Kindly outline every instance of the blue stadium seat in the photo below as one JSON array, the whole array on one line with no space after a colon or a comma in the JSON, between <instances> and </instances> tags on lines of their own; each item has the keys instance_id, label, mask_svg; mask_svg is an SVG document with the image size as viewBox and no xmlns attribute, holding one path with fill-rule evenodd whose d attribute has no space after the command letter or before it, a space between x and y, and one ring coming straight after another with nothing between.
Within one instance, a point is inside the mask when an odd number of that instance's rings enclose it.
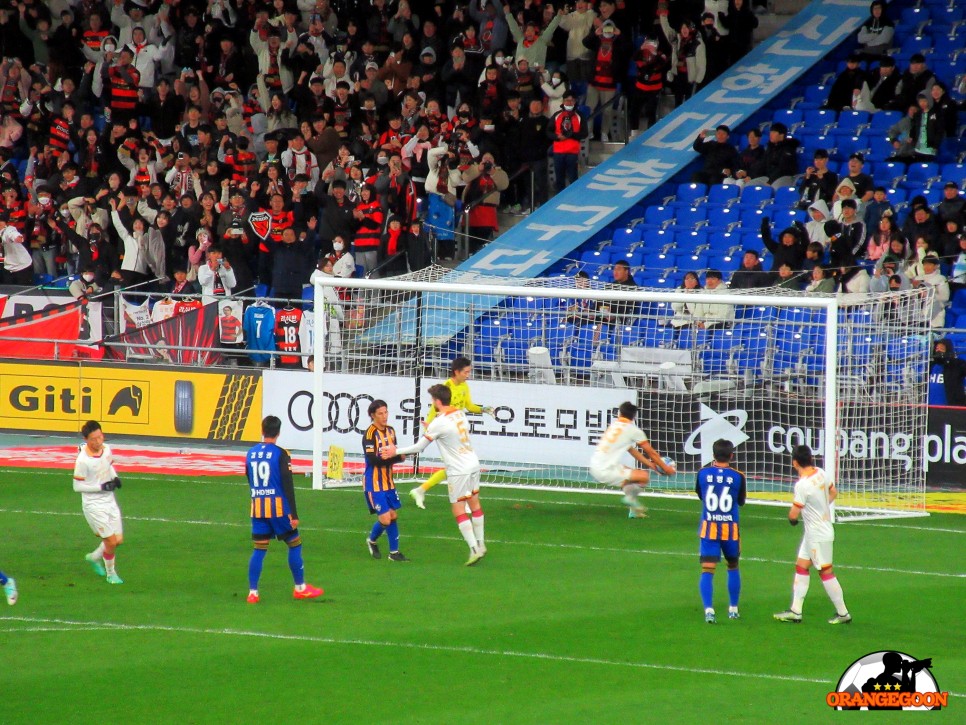
<instances>
[{"instance_id":1,"label":"blue stadium seat","mask_svg":"<svg viewBox=\"0 0 966 725\"><path fill-rule=\"evenodd\" d=\"M708 268L708 252L680 252L675 255L674 262L678 270L683 271L687 271L691 270L696 271Z\"/></svg>"},{"instance_id":2,"label":"blue stadium seat","mask_svg":"<svg viewBox=\"0 0 966 725\"><path fill-rule=\"evenodd\" d=\"M923 184L939 177L939 166L936 162L920 163L911 163L907 169L906 178L906 182L910 184Z\"/></svg>"},{"instance_id":3,"label":"blue stadium seat","mask_svg":"<svg viewBox=\"0 0 966 725\"><path fill-rule=\"evenodd\" d=\"M740 200L741 206L761 206L771 202L773 195L773 189L769 186L745 186L742 190Z\"/></svg>"},{"instance_id":4,"label":"blue stadium seat","mask_svg":"<svg viewBox=\"0 0 966 725\"><path fill-rule=\"evenodd\" d=\"M894 111L882 110L872 114L869 129L871 131L878 131L885 135L889 128L902 119L903 114L899 111Z\"/></svg>"},{"instance_id":5,"label":"blue stadium seat","mask_svg":"<svg viewBox=\"0 0 966 725\"><path fill-rule=\"evenodd\" d=\"M964 42L961 36L950 35L945 33L931 36L933 48L933 57L938 58L952 58L959 52L961 52L964 46ZM946 80L946 71L949 67L945 65L942 76L934 67L934 71L941 80ZM951 83L952 78L947 82Z\"/></svg>"},{"instance_id":6,"label":"blue stadium seat","mask_svg":"<svg viewBox=\"0 0 966 725\"><path fill-rule=\"evenodd\" d=\"M861 126L869 124L872 115L866 111L844 110L839 113L837 126L837 130L851 129L857 133Z\"/></svg>"},{"instance_id":7,"label":"blue stadium seat","mask_svg":"<svg viewBox=\"0 0 966 725\"><path fill-rule=\"evenodd\" d=\"M640 227L626 228L615 228L612 235L612 241L615 246L628 247L641 241L643 231Z\"/></svg>"},{"instance_id":8,"label":"blue stadium seat","mask_svg":"<svg viewBox=\"0 0 966 725\"><path fill-rule=\"evenodd\" d=\"M864 152L869 148L861 137L854 135L842 135L836 134L834 137L834 158L840 161L847 161L852 154L858 152Z\"/></svg>"},{"instance_id":9,"label":"blue stadium seat","mask_svg":"<svg viewBox=\"0 0 966 725\"><path fill-rule=\"evenodd\" d=\"M933 43L931 36L927 35L918 36L914 35L908 35L901 43L899 52L905 54L928 53L931 49Z\"/></svg>"},{"instance_id":10,"label":"blue stadium seat","mask_svg":"<svg viewBox=\"0 0 966 725\"><path fill-rule=\"evenodd\" d=\"M867 149L867 159L874 161L883 161L890 157L895 151L894 146L887 136L883 133L876 132L875 134L867 135L859 137L859 143Z\"/></svg>"},{"instance_id":11,"label":"blue stadium seat","mask_svg":"<svg viewBox=\"0 0 966 725\"><path fill-rule=\"evenodd\" d=\"M703 184L695 183L682 184L677 187L677 191L674 201L695 207L697 200L702 200L708 195L708 187Z\"/></svg>"},{"instance_id":12,"label":"blue stadium seat","mask_svg":"<svg viewBox=\"0 0 966 725\"><path fill-rule=\"evenodd\" d=\"M810 85L805 87L804 92L804 102L797 105L796 108L807 108L805 104L817 103L821 106L827 99L830 89L829 87L818 85Z\"/></svg>"},{"instance_id":13,"label":"blue stadium seat","mask_svg":"<svg viewBox=\"0 0 966 725\"><path fill-rule=\"evenodd\" d=\"M706 222L708 214L707 206L702 205L700 206L683 208L678 210L675 220L675 226L689 228L694 228L698 225Z\"/></svg>"},{"instance_id":14,"label":"blue stadium seat","mask_svg":"<svg viewBox=\"0 0 966 725\"><path fill-rule=\"evenodd\" d=\"M707 246L708 233L703 228L701 229L683 232L679 231L675 233L676 251L690 251Z\"/></svg>"},{"instance_id":15,"label":"blue stadium seat","mask_svg":"<svg viewBox=\"0 0 966 725\"><path fill-rule=\"evenodd\" d=\"M735 184L716 184L709 188L707 201L709 205L728 205L736 201L740 194L740 187Z\"/></svg>"},{"instance_id":16,"label":"blue stadium seat","mask_svg":"<svg viewBox=\"0 0 966 725\"><path fill-rule=\"evenodd\" d=\"M708 335L708 331L704 329L685 327L680 332L678 339L678 346L682 349L702 349L707 343Z\"/></svg>"},{"instance_id":17,"label":"blue stadium seat","mask_svg":"<svg viewBox=\"0 0 966 725\"><path fill-rule=\"evenodd\" d=\"M647 252L644 256L644 268L650 270L664 270L673 266L673 258L670 253L656 252Z\"/></svg>"},{"instance_id":18,"label":"blue stadium seat","mask_svg":"<svg viewBox=\"0 0 966 725\"><path fill-rule=\"evenodd\" d=\"M742 205L740 208L740 220L742 227L747 228L752 227L759 228L762 218L767 215L765 210L758 207L747 206Z\"/></svg>"},{"instance_id":19,"label":"blue stadium seat","mask_svg":"<svg viewBox=\"0 0 966 725\"><path fill-rule=\"evenodd\" d=\"M599 250L588 250L581 253L579 258L582 263L589 265L598 265L606 263L609 261L609 255Z\"/></svg>"},{"instance_id":20,"label":"blue stadium seat","mask_svg":"<svg viewBox=\"0 0 966 725\"><path fill-rule=\"evenodd\" d=\"M741 244L740 235L734 232L715 232L708 235L708 243L712 251L728 252Z\"/></svg>"},{"instance_id":21,"label":"blue stadium seat","mask_svg":"<svg viewBox=\"0 0 966 725\"><path fill-rule=\"evenodd\" d=\"M674 241L674 236L673 232L662 229L660 230L646 230L642 238L644 251L647 253L660 251L670 244L673 245Z\"/></svg>"},{"instance_id":22,"label":"blue stadium seat","mask_svg":"<svg viewBox=\"0 0 966 725\"><path fill-rule=\"evenodd\" d=\"M725 273L733 272L739 268L741 261L741 257L740 252L735 252L733 255L725 251L709 251L707 259L707 267L710 269L717 269Z\"/></svg>"},{"instance_id":23,"label":"blue stadium seat","mask_svg":"<svg viewBox=\"0 0 966 725\"><path fill-rule=\"evenodd\" d=\"M783 187L775 189L773 207L781 209L793 207L797 205L801 197L796 187L792 186L790 187Z\"/></svg>"},{"instance_id":24,"label":"blue stadium seat","mask_svg":"<svg viewBox=\"0 0 966 725\"><path fill-rule=\"evenodd\" d=\"M738 224L739 220L739 216L738 207L712 207L708 208L707 225L709 229L720 231L726 231L732 226Z\"/></svg>"},{"instance_id":25,"label":"blue stadium seat","mask_svg":"<svg viewBox=\"0 0 966 725\"><path fill-rule=\"evenodd\" d=\"M886 193L888 201L894 208L898 205L904 203L907 199L907 192L905 189L897 188L892 188L886 187Z\"/></svg>"},{"instance_id":26,"label":"blue stadium seat","mask_svg":"<svg viewBox=\"0 0 966 725\"><path fill-rule=\"evenodd\" d=\"M813 132L824 133L826 129L835 128L837 121L837 116L836 111L827 109L804 110L803 119L803 128ZM825 98L827 98L828 91L826 89Z\"/></svg>"},{"instance_id":27,"label":"blue stadium seat","mask_svg":"<svg viewBox=\"0 0 966 725\"><path fill-rule=\"evenodd\" d=\"M772 123L779 122L784 124L789 128L801 122L803 118L803 112L800 110L788 108L790 109L782 109L775 111L772 117Z\"/></svg>"},{"instance_id":28,"label":"blue stadium seat","mask_svg":"<svg viewBox=\"0 0 966 725\"><path fill-rule=\"evenodd\" d=\"M644 218L646 223L655 224L664 224L672 221L674 212L672 207L660 205L656 205L647 207Z\"/></svg>"},{"instance_id":29,"label":"blue stadium seat","mask_svg":"<svg viewBox=\"0 0 966 725\"><path fill-rule=\"evenodd\" d=\"M736 318L745 322L754 322L761 323L774 321L777 317L777 308L769 306L740 305L736 307Z\"/></svg>"},{"instance_id":30,"label":"blue stadium seat","mask_svg":"<svg viewBox=\"0 0 966 725\"><path fill-rule=\"evenodd\" d=\"M642 266L643 264L644 253L643 249L628 250L613 248L611 250L610 262L613 263L620 260L627 262L632 268Z\"/></svg>"}]
</instances>

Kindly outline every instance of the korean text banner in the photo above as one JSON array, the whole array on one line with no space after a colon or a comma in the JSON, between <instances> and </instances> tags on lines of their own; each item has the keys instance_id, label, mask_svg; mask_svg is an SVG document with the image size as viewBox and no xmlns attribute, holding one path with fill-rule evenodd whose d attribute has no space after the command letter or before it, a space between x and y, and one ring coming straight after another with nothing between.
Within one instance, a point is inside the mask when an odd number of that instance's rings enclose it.
<instances>
[{"instance_id":1,"label":"korean text banner","mask_svg":"<svg viewBox=\"0 0 966 725\"><path fill-rule=\"evenodd\" d=\"M628 400L636 401L636 391L620 389L566 388L552 386L512 383L472 382L473 402L494 407L496 416L469 415L473 446L481 459L523 464L549 464L586 467L594 447L621 403ZM387 401L390 425L394 427L401 445L413 442L414 423L428 414L428 396L424 389L420 394L422 405L417 409L412 382L398 377L327 374L325 380L323 446L337 445L345 449L347 456L361 456L362 437L370 423L367 408L374 399ZM287 371L264 371L263 415L277 415L282 421L281 445L296 449L311 450L313 425L312 410L312 374ZM435 447L426 455L436 457Z\"/></svg>"},{"instance_id":2,"label":"korean text banner","mask_svg":"<svg viewBox=\"0 0 966 725\"><path fill-rule=\"evenodd\" d=\"M722 125L737 126L792 83L850 35L870 13L868 0L817 0L812 2L777 34L759 46L685 104L600 166L588 171L574 183L460 266L460 270L510 277L534 277L571 252L598 231L621 216L697 157L691 146L700 131Z\"/></svg>"}]
</instances>

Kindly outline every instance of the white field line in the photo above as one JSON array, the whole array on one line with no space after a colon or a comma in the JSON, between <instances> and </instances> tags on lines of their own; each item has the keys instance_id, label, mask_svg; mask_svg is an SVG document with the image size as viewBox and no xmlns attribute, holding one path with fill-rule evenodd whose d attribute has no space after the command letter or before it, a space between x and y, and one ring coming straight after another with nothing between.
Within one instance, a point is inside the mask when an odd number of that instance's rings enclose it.
<instances>
[{"instance_id":1,"label":"white field line","mask_svg":"<svg viewBox=\"0 0 966 725\"><path fill-rule=\"evenodd\" d=\"M555 501L547 499L533 499L493 495L487 491L482 499L504 502L587 508L614 508L612 503L595 503L588 501ZM224 481L223 477L209 476L192 479L153 474L136 474L139 479L168 483L188 484L196 486L200 483L239 487L247 485L242 481ZM850 521L849 525L856 524L862 526L965 535L966 530L935 527L882 523L874 521ZM30 471L30 475L54 476L68 480L69 471L49 471L30 469L0 467L0 473L5 473ZM330 492L359 494L361 488L332 487L324 490ZM775 515L757 515L746 512L742 514L742 518L756 520L775 520ZM648 510L680 513L680 509L660 507L649 505ZM620 491L587 491L595 495L608 494L621 495ZM315 491L311 486L296 486L296 490ZM688 500L681 496L661 496L665 498L673 498L677 500ZM756 507L763 504L752 503L751 506ZM445 502L445 497L439 496L441 502ZM650 499L656 498L644 493ZM429 493L430 498L437 495ZM773 502L768 508L774 507Z\"/></svg>"},{"instance_id":2,"label":"white field line","mask_svg":"<svg viewBox=\"0 0 966 725\"><path fill-rule=\"evenodd\" d=\"M106 629L118 631L138 631L161 632L196 635L241 637L342 646L355 646L417 650L479 656L502 657L529 660L540 660L570 664L669 671L689 674L752 678L759 680L766 680L833 685L829 680L801 676L689 667L675 665L559 655L549 653L405 642L285 634L245 630L183 627L148 624L131 624L24 617L0 616L0 622L20 622L38 626L22 628L11 626L1 630L7 633L42 631L87 631L93 629Z\"/></svg>"},{"instance_id":3,"label":"white field line","mask_svg":"<svg viewBox=\"0 0 966 725\"><path fill-rule=\"evenodd\" d=\"M525 546L563 550L572 550L610 553L693 558L695 554L691 551L679 551L610 547L535 541L519 541L488 538L488 542L511 546ZM125 520L168 524L249 528L249 522L225 522L206 520L168 518L124 515ZM966 578L966 573L942 572L881 567L875 567L841 564L835 564L840 569L950 578ZM82 512L66 512L0 508L0 513L24 515L82 517ZM345 529L330 527L299 526L300 530L359 536L362 529ZM790 567L790 560L743 556L742 561L779 565ZM455 536L419 534L407 534L410 538L450 541L454 540Z\"/></svg>"}]
</instances>

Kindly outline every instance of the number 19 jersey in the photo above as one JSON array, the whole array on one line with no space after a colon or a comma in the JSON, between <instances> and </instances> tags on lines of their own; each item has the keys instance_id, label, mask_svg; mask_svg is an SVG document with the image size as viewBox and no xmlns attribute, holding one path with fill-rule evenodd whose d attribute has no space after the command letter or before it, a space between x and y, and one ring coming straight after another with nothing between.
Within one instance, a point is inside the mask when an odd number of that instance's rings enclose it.
<instances>
[{"instance_id":1,"label":"number 19 jersey","mask_svg":"<svg viewBox=\"0 0 966 725\"><path fill-rule=\"evenodd\" d=\"M291 479L291 460L286 450L272 443L260 443L249 449L246 458L246 468L251 494L251 517L257 519L265 519L296 516L294 502L289 501L283 483L283 475L287 474Z\"/></svg>"},{"instance_id":2,"label":"number 19 jersey","mask_svg":"<svg viewBox=\"0 0 966 725\"><path fill-rule=\"evenodd\" d=\"M698 474L695 490L702 503L702 510L698 533L700 539L723 541L739 541L739 506L744 505L746 494L746 484L744 474L728 466L711 465L701 469Z\"/></svg>"}]
</instances>

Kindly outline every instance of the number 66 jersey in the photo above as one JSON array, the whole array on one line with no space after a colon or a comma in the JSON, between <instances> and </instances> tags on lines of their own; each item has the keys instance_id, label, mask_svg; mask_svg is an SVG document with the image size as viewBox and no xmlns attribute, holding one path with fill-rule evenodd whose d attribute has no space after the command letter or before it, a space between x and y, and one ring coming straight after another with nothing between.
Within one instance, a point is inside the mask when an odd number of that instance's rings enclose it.
<instances>
[{"instance_id":1,"label":"number 66 jersey","mask_svg":"<svg viewBox=\"0 0 966 725\"><path fill-rule=\"evenodd\" d=\"M701 469L697 475L695 490L702 503L702 511L698 534L700 539L719 541L739 541L739 507L744 504L746 495L745 474L727 465L714 464Z\"/></svg>"}]
</instances>

